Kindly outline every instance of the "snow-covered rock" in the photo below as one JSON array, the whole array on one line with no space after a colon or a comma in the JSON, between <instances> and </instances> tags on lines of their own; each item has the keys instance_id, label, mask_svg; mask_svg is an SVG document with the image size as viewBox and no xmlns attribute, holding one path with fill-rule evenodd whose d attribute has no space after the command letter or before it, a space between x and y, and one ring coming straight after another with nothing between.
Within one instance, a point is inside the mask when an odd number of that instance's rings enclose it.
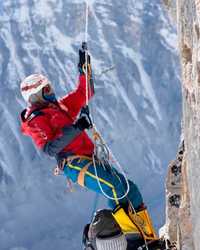
<instances>
[{"instance_id":1,"label":"snow-covered rock","mask_svg":"<svg viewBox=\"0 0 200 250\"><path fill-rule=\"evenodd\" d=\"M200 36L200 0L194 0L189 1L185 0L168 0L168 5L176 6L178 35L179 39L179 44L180 56L182 67L182 77L183 109L183 135L185 143L185 149L184 160L182 164L181 190L179 190L181 195L180 208L176 211L176 215L173 216L172 210L168 208L168 211L172 214L166 219L170 219L169 223L169 228L171 228L171 238L177 238L180 249L185 250L200 249L199 239L200 233L200 222L199 215L200 197L199 193L200 183L200 172L199 168L200 162L200 113L199 101L200 97L199 85L200 81L199 52L200 52L199 42Z\"/></svg>"}]
</instances>

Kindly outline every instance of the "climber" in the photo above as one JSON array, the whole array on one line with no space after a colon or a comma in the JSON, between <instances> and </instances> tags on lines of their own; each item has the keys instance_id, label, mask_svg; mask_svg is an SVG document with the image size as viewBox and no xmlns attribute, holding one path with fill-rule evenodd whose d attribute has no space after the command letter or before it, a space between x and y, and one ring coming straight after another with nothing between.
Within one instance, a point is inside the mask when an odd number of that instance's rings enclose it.
<instances>
[{"instance_id":1,"label":"climber","mask_svg":"<svg viewBox=\"0 0 200 250\"><path fill-rule=\"evenodd\" d=\"M86 87L88 87L88 96L90 100L94 93L93 81L91 76L90 57L88 54L88 84L86 84L85 66L86 52L80 49L79 54L79 62L78 66L79 72L79 81L76 89L59 100L56 98L54 90L49 79L41 74L33 74L25 78L21 84L21 92L23 97L29 106L21 113L22 129L23 134L31 137L37 147L50 156L56 157L59 168L64 174L68 178L73 182L99 193L102 193L97 181L97 177L105 192L114 198L114 200L109 200L109 204L112 209L119 205L126 207L131 203L136 210L143 206L143 199L137 187L133 182L129 180L130 190L128 196L118 201L117 197L121 197L127 189L125 178L114 168L102 167L99 162L96 163L97 167L98 177L95 175L92 157L94 150L94 144L85 131L91 127L91 121L87 113L81 112L81 110L86 104Z\"/></svg>"}]
</instances>

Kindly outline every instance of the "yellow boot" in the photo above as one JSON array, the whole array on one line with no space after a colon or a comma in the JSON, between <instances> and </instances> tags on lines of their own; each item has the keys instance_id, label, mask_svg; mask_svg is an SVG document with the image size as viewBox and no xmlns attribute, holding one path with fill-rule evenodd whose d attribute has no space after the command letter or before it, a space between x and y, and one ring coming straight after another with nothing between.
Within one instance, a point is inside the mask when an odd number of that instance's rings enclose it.
<instances>
[{"instance_id":1,"label":"yellow boot","mask_svg":"<svg viewBox=\"0 0 200 250\"><path fill-rule=\"evenodd\" d=\"M122 230L125 234L136 234L141 235L144 239L149 240L154 240L158 239L158 238L155 233L151 220L146 208L136 213L134 213L131 209L128 213L128 216L126 213L123 208L119 207L118 209L113 212L113 216L120 226Z\"/></svg>"},{"instance_id":2,"label":"yellow boot","mask_svg":"<svg viewBox=\"0 0 200 250\"><path fill-rule=\"evenodd\" d=\"M152 223L151 219L146 208L142 209L142 210L135 213L134 211L130 210L129 212L129 216L131 220L136 225L138 229L146 240L155 240L159 238L157 237L154 229Z\"/></svg>"},{"instance_id":3,"label":"yellow boot","mask_svg":"<svg viewBox=\"0 0 200 250\"><path fill-rule=\"evenodd\" d=\"M119 207L113 212L113 215L116 221L117 221L123 232L123 233L128 234L139 234L139 232L137 228L133 223L131 219L129 217L125 212L123 208Z\"/></svg>"}]
</instances>

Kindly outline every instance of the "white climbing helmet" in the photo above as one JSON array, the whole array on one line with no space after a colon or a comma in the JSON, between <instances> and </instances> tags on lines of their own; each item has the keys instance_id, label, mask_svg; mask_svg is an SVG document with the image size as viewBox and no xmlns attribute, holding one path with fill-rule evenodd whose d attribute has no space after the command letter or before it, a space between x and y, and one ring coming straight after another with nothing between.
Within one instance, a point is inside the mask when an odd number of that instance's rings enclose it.
<instances>
[{"instance_id":1,"label":"white climbing helmet","mask_svg":"<svg viewBox=\"0 0 200 250\"><path fill-rule=\"evenodd\" d=\"M39 94L38 98L39 97L42 96L42 89L46 86L48 85L51 86L51 84L48 79L48 78L41 74L32 74L24 79L21 83L20 90L21 88L21 93L26 102L31 102L31 97L36 96L34 95Z\"/></svg>"}]
</instances>

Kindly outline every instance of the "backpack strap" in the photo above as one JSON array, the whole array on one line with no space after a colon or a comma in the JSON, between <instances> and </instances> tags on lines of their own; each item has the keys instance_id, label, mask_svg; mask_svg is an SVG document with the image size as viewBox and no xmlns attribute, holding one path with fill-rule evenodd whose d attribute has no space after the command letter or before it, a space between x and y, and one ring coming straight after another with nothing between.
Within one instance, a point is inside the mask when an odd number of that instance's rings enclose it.
<instances>
[{"instance_id":1,"label":"backpack strap","mask_svg":"<svg viewBox=\"0 0 200 250\"><path fill-rule=\"evenodd\" d=\"M40 110L33 110L29 115L28 113L28 117L27 115L26 117L27 109L24 109L21 114L21 118L23 122L29 121L27 122L29 122L35 118L36 117L40 115L41 115L45 114Z\"/></svg>"}]
</instances>

